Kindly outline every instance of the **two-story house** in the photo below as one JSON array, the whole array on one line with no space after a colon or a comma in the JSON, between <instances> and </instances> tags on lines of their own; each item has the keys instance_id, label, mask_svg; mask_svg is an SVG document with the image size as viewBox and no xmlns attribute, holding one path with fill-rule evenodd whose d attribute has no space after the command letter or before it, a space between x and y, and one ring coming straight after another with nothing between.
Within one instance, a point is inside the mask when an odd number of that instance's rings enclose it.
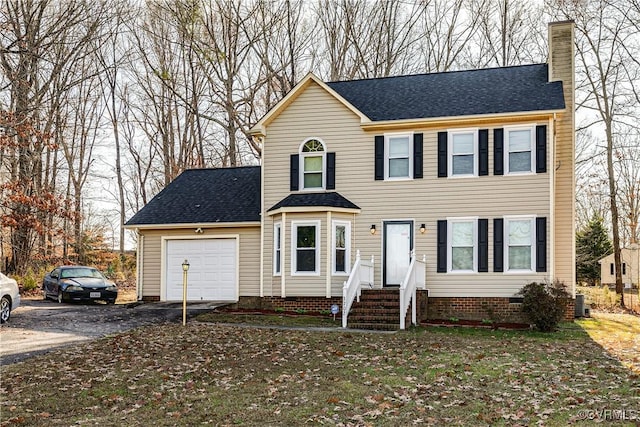
<instances>
[{"instance_id":1,"label":"two-story house","mask_svg":"<svg viewBox=\"0 0 640 427\"><path fill-rule=\"evenodd\" d=\"M261 167L185 171L125 225L138 231L138 290L140 299L180 300L182 296L182 261L189 259L189 300L234 301L291 308L324 309L342 303L345 281L385 289L405 288L409 268L415 269L414 286L427 288L429 318L457 317L515 319L520 314L517 293L528 282L560 280L574 293L574 22L557 22L549 25L549 62L541 64L327 83L310 73L250 130L263 146ZM360 268L366 271L368 280L358 278Z\"/></svg>"}]
</instances>

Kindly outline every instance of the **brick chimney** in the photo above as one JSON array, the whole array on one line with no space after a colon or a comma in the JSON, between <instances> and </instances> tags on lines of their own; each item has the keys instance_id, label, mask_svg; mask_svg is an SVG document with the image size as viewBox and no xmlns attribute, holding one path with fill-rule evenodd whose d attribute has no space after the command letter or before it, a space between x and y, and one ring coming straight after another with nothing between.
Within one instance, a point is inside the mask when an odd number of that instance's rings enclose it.
<instances>
[{"instance_id":1,"label":"brick chimney","mask_svg":"<svg viewBox=\"0 0 640 427\"><path fill-rule=\"evenodd\" d=\"M553 162L550 166L553 172L553 189L554 223L552 231L553 250L553 278L563 282L569 291L574 295L576 278L575 267L575 85L575 65L574 32L575 25L573 21L550 22L548 29L549 57L549 81L562 81L566 111L557 115L554 121L553 150Z\"/></svg>"}]
</instances>

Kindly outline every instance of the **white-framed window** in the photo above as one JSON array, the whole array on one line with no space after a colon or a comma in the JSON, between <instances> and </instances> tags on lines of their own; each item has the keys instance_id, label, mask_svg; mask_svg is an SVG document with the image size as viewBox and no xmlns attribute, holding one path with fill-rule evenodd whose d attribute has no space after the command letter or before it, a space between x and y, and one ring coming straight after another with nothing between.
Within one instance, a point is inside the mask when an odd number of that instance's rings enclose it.
<instances>
[{"instance_id":1,"label":"white-framed window","mask_svg":"<svg viewBox=\"0 0 640 427\"><path fill-rule=\"evenodd\" d=\"M535 271L535 246L534 242L535 234L535 216L516 216L514 217L505 217L505 237L506 271L511 272L526 272Z\"/></svg>"},{"instance_id":2,"label":"white-framed window","mask_svg":"<svg viewBox=\"0 0 640 427\"><path fill-rule=\"evenodd\" d=\"M348 275L350 272L350 251L351 229L351 222L335 220L332 223L332 236L333 274L336 275Z\"/></svg>"},{"instance_id":3,"label":"white-framed window","mask_svg":"<svg viewBox=\"0 0 640 427\"><path fill-rule=\"evenodd\" d=\"M292 221L292 228L291 232L292 244L291 269L292 275L320 275L320 221Z\"/></svg>"},{"instance_id":4,"label":"white-framed window","mask_svg":"<svg viewBox=\"0 0 640 427\"><path fill-rule=\"evenodd\" d=\"M506 174L523 174L535 172L535 126L515 126L513 127L505 127L505 134L506 148L504 152L505 157L504 161Z\"/></svg>"},{"instance_id":5,"label":"white-framed window","mask_svg":"<svg viewBox=\"0 0 640 427\"><path fill-rule=\"evenodd\" d=\"M274 235L273 266L273 276L280 276L282 273L282 223L279 222L274 224Z\"/></svg>"},{"instance_id":6,"label":"white-framed window","mask_svg":"<svg viewBox=\"0 0 640 427\"><path fill-rule=\"evenodd\" d=\"M448 231L447 234L449 236L448 243L448 272L463 272L468 273L473 272L477 272L477 217L469 217L465 218L447 218Z\"/></svg>"},{"instance_id":7,"label":"white-framed window","mask_svg":"<svg viewBox=\"0 0 640 427\"><path fill-rule=\"evenodd\" d=\"M478 175L478 129L465 129L463 130L448 131L448 177L469 177Z\"/></svg>"},{"instance_id":8,"label":"white-framed window","mask_svg":"<svg viewBox=\"0 0 640 427\"><path fill-rule=\"evenodd\" d=\"M302 143L300 147L300 168L300 190L320 190L325 188L326 164L326 151L324 143L319 138L309 138Z\"/></svg>"},{"instance_id":9,"label":"white-framed window","mask_svg":"<svg viewBox=\"0 0 640 427\"><path fill-rule=\"evenodd\" d=\"M413 153L412 134L385 134L384 160L385 166L384 165L385 180L404 179L411 179L413 176Z\"/></svg>"}]
</instances>

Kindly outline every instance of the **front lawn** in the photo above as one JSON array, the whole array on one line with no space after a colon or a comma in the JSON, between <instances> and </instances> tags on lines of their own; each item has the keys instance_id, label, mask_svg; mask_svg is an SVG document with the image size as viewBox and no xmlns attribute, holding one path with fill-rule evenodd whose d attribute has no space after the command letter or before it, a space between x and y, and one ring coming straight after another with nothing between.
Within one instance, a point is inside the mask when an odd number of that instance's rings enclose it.
<instances>
[{"instance_id":1,"label":"front lawn","mask_svg":"<svg viewBox=\"0 0 640 427\"><path fill-rule=\"evenodd\" d=\"M249 328L193 322L184 327L176 324L147 327L93 342L59 350L20 364L2 367L0 419L3 425L98 425L102 426L193 425L390 425L564 425L583 420L626 418L624 424L635 425L640 419L640 379L589 337L578 324L565 324L560 332L548 335L526 332L438 328L419 328L395 334L367 334L339 331L328 332Z\"/></svg>"}]
</instances>

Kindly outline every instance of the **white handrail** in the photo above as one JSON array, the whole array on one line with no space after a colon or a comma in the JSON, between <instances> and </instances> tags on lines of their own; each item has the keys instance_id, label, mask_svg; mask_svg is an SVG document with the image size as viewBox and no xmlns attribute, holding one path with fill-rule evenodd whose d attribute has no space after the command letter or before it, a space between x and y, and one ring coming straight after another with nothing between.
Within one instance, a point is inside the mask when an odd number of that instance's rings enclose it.
<instances>
[{"instance_id":1,"label":"white handrail","mask_svg":"<svg viewBox=\"0 0 640 427\"><path fill-rule=\"evenodd\" d=\"M357 249L356 257L356 261L353 266L348 280L344 282L343 286L342 317L342 327L346 329L348 315L354 300L360 301L362 284L367 284L371 288L373 287L374 275L374 257L372 256L370 262L362 261L361 258L360 251Z\"/></svg>"},{"instance_id":2,"label":"white handrail","mask_svg":"<svg viewBox=\"0 0 640 427\"><path fill-rule=\"evenodd\" d=\"M423 255L422 261L416 261L415 252L412 250L410 265L406 275L400 286L400 329L404 330L406 326L405 323L405 319L409 304L411 301L412 313L411 321L413 325L417 325L416 302L416 288L425 289L426 282L425 280L426 264L426 255Z\"/></svg>"}]
</instances>

